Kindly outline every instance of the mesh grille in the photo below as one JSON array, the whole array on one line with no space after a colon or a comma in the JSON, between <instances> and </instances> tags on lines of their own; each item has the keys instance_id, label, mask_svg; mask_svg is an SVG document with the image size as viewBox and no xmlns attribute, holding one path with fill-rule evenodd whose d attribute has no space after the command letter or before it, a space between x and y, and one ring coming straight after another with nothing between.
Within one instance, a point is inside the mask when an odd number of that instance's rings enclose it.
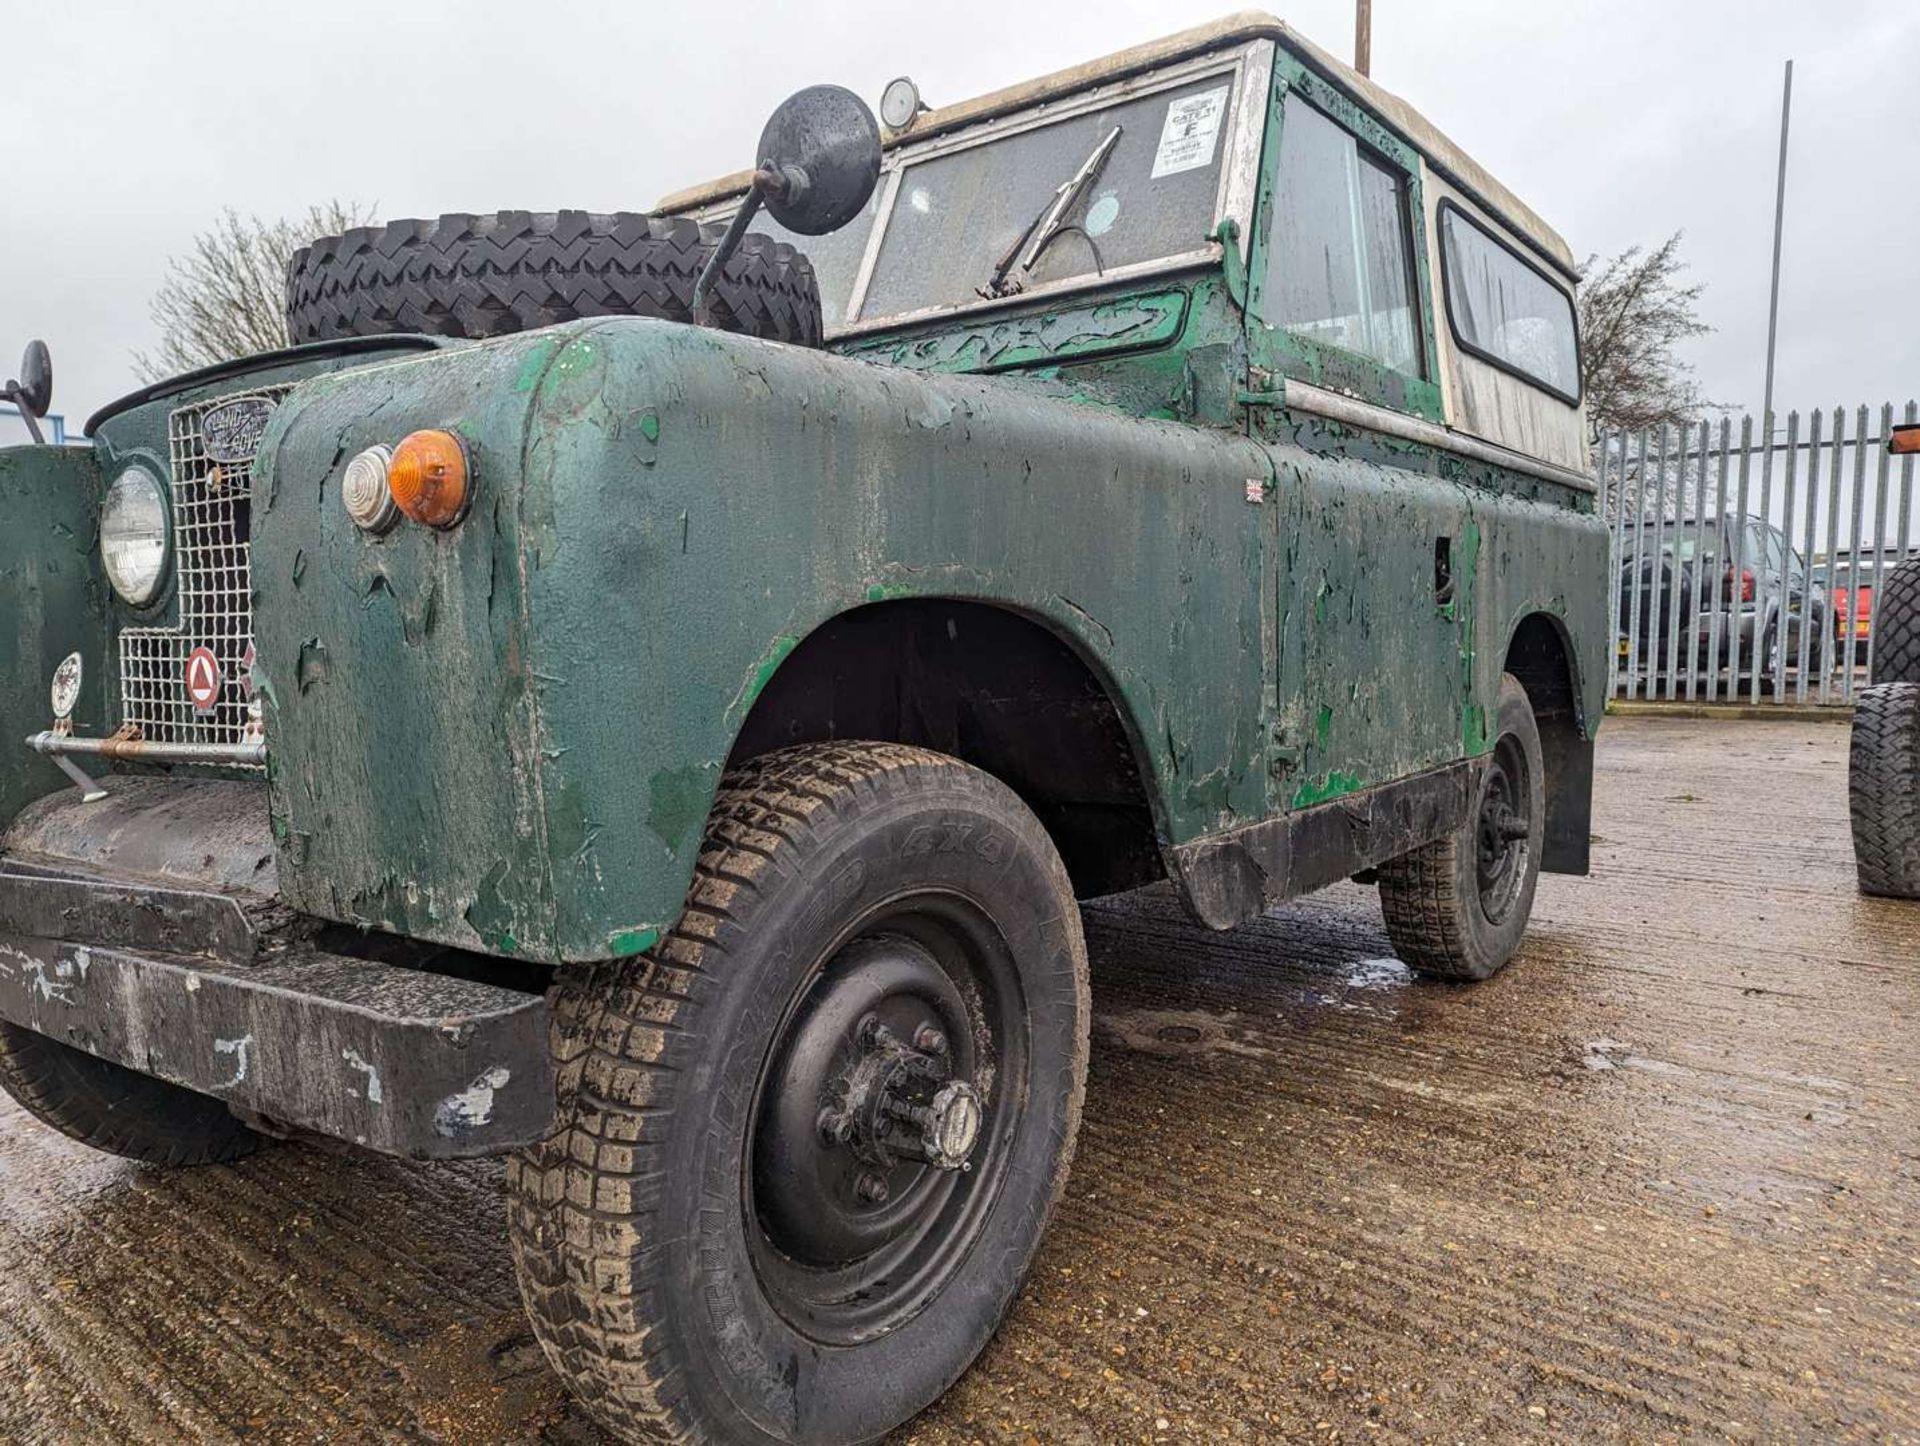
<instances>
[{"instance_id":1,"label":"mesh grille","mask_svg":"<svg viewBox=\"0 0 1920 1446\"><path fill-rule=\"evenodd\" d=\"M244 657L252 641L250 581L250 520L253 462L218 463L206 454L200 421L206 412L244 397L277 401L291 388L278 386L229 395L172 413L169 420L173 538L178 623L168 628L126 628L119 634L123 723L137 726L146 741L233 744L242 742L247 719ZM186 694L184 673L187 656L200 645L210 649L220 664L222 679L218 701L209 713L196 713Z\"/></svg>"}]
</instances>

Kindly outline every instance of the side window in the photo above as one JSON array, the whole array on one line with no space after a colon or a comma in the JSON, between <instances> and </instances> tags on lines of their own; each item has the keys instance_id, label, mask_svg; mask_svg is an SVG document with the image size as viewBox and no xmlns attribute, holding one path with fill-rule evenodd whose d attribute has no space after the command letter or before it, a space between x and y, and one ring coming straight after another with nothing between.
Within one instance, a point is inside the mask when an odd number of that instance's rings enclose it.
<instances>
[{"instance_id":1,"label":"side window","mask_svg":"<svg viewBox=\"0 0 1920 1446\"><path fill-rule=\"evenodd\" d=\"M1571 298L1530 263L1448 200L1440 205L1440 238L1446 307L1456 342L1463 350L1576 406L1582 393L1576 327Z\"/></svg>"},{"instance_id":2,"label":"side window","mask_svg":"<svg viewBox=\"0 0 1920 1446\"><path fill-rule=\"evenodd\" d=\"M1263 308L1266 320L1305 339L1359 353L1410 376L1424 376L1421 314L1416 302L1407 188L1403 174L1363 149L1354 136L1294 92L1283 101L1278 184L1268 249Z\"/></svg>"}]
</instances>

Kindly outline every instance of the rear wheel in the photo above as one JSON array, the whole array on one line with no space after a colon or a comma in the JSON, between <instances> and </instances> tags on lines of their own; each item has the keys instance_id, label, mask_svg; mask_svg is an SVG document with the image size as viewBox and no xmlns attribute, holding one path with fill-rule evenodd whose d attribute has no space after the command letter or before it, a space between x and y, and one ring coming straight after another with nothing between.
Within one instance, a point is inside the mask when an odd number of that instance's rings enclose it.
<instances>
[{"instance_id":1,"label":"rear wheel","mask_svg":"<svg viewBox=\"0 0 1920 1446\"><path fill-rule=\"evenodd\" d=\"M1503 968L1518 948L1529 919L1540 865L1544 825L1545 785L1543 758L1536 721L1524 687L1510 675L1503 675L1499 697L1495 743L1480 772L1475 801L1466 824L1453 835L1392 860L1379 870L1382 907L1390 938L1401 958L1419 972L1446 979L1482 981Z\"/></svg>"},{"instance_id":2,"label":"rear wheel","mask_svg":"<svg viewBox=\"0 0 1920 1446\"><path fill-rule=\"evenodd\" d=\"M949 757L892 744L810 745L765 756L729 774L714 808L683 918L648 956L575 970L553 991L560 1129L510 1164L512 1238L526 1303L545 1351L591 1413L625 1438L830 1443L873 1440L930 1403L970 1364L1010 1305L1067 1175L1083 1094L1089 1022L1085 952L1065 870L1039 822L1003 784Z\"/></svg>"},{"instance_id":3,"label":"rear wheel","mask_svg":"<svg viewBox=\"0 0 1920 1446\"><path fill-rule=\"evenodd\" d=\"M37 1119L82 1144L153 1165L186 1166L234 1160L255 1151L263 1138L246 1127L221 1101L96 1057L21 1026L0 1022L0 1086Z\"/></svg>"},{"instance_id":4,"label":"rear wheel","mask_svg":"<svg viewBox=\"0 0 1920 1446\"><path fill-rule=\"evenodd\" d=\"M1866 686L1856 696L1850 743L1849 804L1859 889L1868 894L1905 899L1920 898L1920 683L1898 682Z\"/></svg>"}]
</instances>

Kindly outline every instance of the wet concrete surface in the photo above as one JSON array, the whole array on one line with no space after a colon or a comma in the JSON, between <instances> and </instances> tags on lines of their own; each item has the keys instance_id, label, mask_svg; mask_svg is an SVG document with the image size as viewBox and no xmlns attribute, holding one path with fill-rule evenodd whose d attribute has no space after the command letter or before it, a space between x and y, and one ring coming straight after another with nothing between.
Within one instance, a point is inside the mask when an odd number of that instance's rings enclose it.
<instances>
[{"instance_id":1,"label":"wet concrete surface","mask_svg":"<svg viewBox=\"0 0 1920 1446\"><path fill-rule=\"evenodd\" d=\"M1857 896L1845 817L1845 728L1819 723L1666 722L1631 718L1603 730L1591 879L1544 879L1526 949L1506 975L1474 988L1414 982L1392 958L1372 891L1343 885L1227 935L1195 927L1163 891L1088 907L1097 1017L1088 1112L1068 1196L1016 1311L975 1368L948 1397L897 1435L900 1442L1267 1440L1920 1440L1920 908ZM0 1439L22 1442L398 1441L599 1443L525 1338L502 1230L502 1171L494 1164L414 1166L287 1146L234 1167L159 1174L90 1154L6 1104L0 1110Z\"/></svg>"}]
</instances>

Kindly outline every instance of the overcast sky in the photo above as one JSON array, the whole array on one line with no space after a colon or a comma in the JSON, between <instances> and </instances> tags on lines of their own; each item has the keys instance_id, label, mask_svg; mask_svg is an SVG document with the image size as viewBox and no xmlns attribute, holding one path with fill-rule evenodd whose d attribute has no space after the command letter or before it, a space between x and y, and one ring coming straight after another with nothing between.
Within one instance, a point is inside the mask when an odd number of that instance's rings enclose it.
<instances>
[{"instance_id":1,"label":"overcast sky","mask_svg":"<svg viewBox=\"0 0 1920 1446\"><path fill-rule=\"evenodd\" d=\"M933 105L953 101L1214 18L1226 8L1212 0L984 0L955 4L603 4L330 0L320 5L11 1L1 38L0 369L8 370L28 336L46 337L57 362L56 406L74 421L136 385L129 353L154 341L146 305L166 266L226 206L276 217L331 197L377 205L383 218L505 208L644 209L674 187L746 164L767 111L799 85L836 80L875 100L886 79L907 72ZM1920 5L1910 0L1375 0L1374 78L1410 101L1561 230L1580 257L1653 242L1679 228L1714 331L1687 352L1712 399L1757 410L1761 396L1781 62L1796 59L1778 391L1779 409L1911 398L1920 389ZM1352 0L1298 0L1283 16L1335 54L1351 52Z\"/></svg>"}]
</instances>

